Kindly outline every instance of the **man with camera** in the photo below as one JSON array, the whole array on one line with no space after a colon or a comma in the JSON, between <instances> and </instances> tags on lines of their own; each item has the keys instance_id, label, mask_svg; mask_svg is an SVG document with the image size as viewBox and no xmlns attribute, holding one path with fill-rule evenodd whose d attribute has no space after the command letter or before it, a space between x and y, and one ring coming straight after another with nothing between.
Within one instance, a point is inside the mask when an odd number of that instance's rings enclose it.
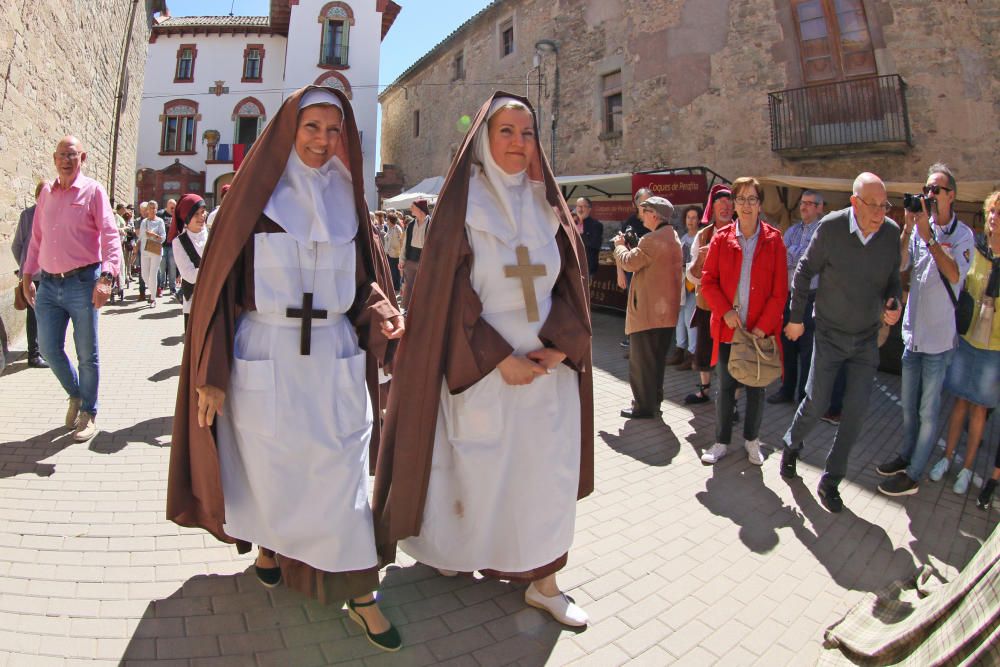
<instances>
[{"instance_id":1,"label":"man with camera","mask_svg":"<svg viewBox=\"0 0 1000 667\"><path fill-rule=\"evenodd\" d=\"M639 216L647 232L632 249L627 246L624 233L614 238L614 254L617 266L633 274L629 289L626 316L626 335L630 337L629 374L633 397L632 407L621 411L621 415L628 419L652 418L659 414L662 400L666 355L671 343L680 307L680 286L682 254L679 238L670 223L674 206L665 198L652 195L639 204Z\"/></svg>"},{"instance_id":2,"label":"man with camera","mask_svg":"<svg viewBox=\"0 0 1000 667\"><path fill-rule=\"evenodd\" d=\"M878 491L890 496L915 495L937 438L942 387L956 342L955 305L970 265L974 244L974 232L959 221L953 210L957 185L951 170L941 162L930 167L922 195L906 195L904 199L905 223L900 243L901 270L911 269L909 295L903 319L902 391L903 437L901 449L896 457L875 467L878 474L888 478L878 486Z\"/></svg>"},{"instance_id":3,"label":"man with camera","mask_svg":"<svg viewBox=\"0 0 1000 667\"><path fill-rule=\"evenodd\" d=\"M817 491L820 501L829 512L841 512L843 504L838 488L846 473L849 454L861 431L879 358L877 339L881 324L894 325L900 318L900 230L896 223L885 216L891 208L883 182L875 174L865 172L854 180L851 207L825 216L795 270L789 322L783 331L789 340L796 341L804 332L804 316L813 277L819 276L815 302L815 331L813 357L806 393L785 436L780 473L785 478L796 477L796 463L804 441L827 409L837 373L845 367L846 383L842 417Z\"/></svg>"}]
</instances>

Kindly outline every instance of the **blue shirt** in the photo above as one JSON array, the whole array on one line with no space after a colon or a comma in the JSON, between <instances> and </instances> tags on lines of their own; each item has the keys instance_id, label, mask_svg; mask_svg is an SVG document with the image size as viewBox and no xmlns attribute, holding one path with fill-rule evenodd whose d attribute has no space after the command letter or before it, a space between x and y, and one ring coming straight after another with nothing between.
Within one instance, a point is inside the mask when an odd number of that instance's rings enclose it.
<instances>
[{"instance_id":1,"label":"blue shirt","mask_svg":"<svg viewBox=\"0 0 1000 667\"><path fill-rule=\"evenodd\" d=\"M753 259L760 232L761 222L757 221L754 233L748 238L743 235L738 219L733 223L735 227L735 236L740 245L742 252L740 275L737 292L737 299L736 310L741 321L745 324L750 292L751 271Z\"/></svg>"},{"instance_id":2,"label":"blue shirt","mask_svg":"<svg viewBox=\"0 0 1000 667\"><path fill-rule=\"evenodd\" d=\"M819 224L819 219L808 225L801 221L788 228L784 234L784 240L787 252L788 284L792 286L794 273L799 261L812 239ZM810 290L818 289L819 276L814 276L810 283Z\"/></svg>"},{"instance_id":3,"label":"blue shirt","mask_svg":"<svg viewBox=\"0 0 1000 667\"><path fill-rule=\"evenodd\" d=\"M902 336L905 347L910 351L928 354L939 354L953 349L956 343L956 333L953 301L947 291L941 274L928 246L914 228L909 244L909 264L902 269L911 268L910 289L902 324ZM943 250L957 262L959 281L951 284L953 294L957 299L972 261L975 242L972 230L960 222L954 214L948 226L940 227L932 217L931 230Z\"/></svg>"}]
</instances>

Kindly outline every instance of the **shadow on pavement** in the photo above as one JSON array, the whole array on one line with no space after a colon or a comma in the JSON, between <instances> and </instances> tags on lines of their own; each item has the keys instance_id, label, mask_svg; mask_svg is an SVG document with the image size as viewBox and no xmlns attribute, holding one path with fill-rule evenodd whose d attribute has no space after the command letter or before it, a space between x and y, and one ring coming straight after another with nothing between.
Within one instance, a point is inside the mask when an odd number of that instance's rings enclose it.
<instances>
[{"instance_id":1,"label":"shadow on pavement","mask_svg":"<svg viewBox=\"0 0 1000 667\"><path fill-rule=\"evenodd\" d=\"M168 447L172 431L173 416L164 416L140 422L117 431L101 431L90 441L89 449L99 454L115 454L130 445L141 444L157 447Z\"/></svg>"},{"instance_id":2,"label":"shadow on pavement","mask_svg":"<svg viewBox=\"0 0 1000 667\"><path fill-rule=\"evenodd\" d=\"M665 466L670 464L680 451L680 441L674 433L660 418L639 420L627 420L617 434L599 430L598 437L616 451L648 465L657 466Z\"/></svg>"},{"instance_id":3,"label":"shadow on pavement","mask_svg":"<svg viewBox=\"0 0 1000 667\"><path fill-rule=\"evenodd\" d=\"M174 377L179 377L180 371L180 365L176 365L172 367L158 371L148 378L149 381L158 382Z\"/></svg>"},{"instance_id":4,"label":"shadow on pavement","mask_svg":"<svg viewBox=\"0 0 1000 667\"><path fill-rule=\"evenodd\" d=\"M125 303L115 304L115 307L104 312L109 315L120 315L137 312L148 309L148 305L144 302L138 303L132 301L132 305L128 307L125 306Z\"/></svg>"},{"instance_id":5,"label":"shadow on pavement","mask_svg":"<svg viewBox=\"0 0 1000 667\"><path fill-rule=\"evenodd\" d=\"M70 437L72 429L64 427L58 427L24 441L15 441L0 443L0 478L7 478L26 473L32 473L40 477L47 477L53 475L55 471L55 464L41 463L41 461L57 454L74 443Z\"/></svg>"},{"instance_id":6,"label":"shadow on pavement","mask_svg":"<svg viewBox=\"0 0 1000 667\"><path fill-rule=\"evenodd\" d=\"M177 336L169 336L162 339L161 344L164 346L175 346L181 344L183 341L183 335L179 335Z\"/></svg>"},{"instance_id":7,"label":"shadow on pavement","mask_svg":"<svg viewBox=\"0 0 1000 667\"><path fill-rule=\"evenodd\" d=\"M544 665L564 628L546 615L523 604L523 586L461 576L447 579L421 564L404 568L392 565L385 570L379 598L384 613L399 630L405 646L398 654L387 654L372 646L339 604L322 605L282 586L269 590L261 586L250 570L234 575L202 575L191 578L166 599L150 601L122 656L122 665L153 662L168 664L190 660L222 661L226 664L321 665L361 660L396 665L424 665L456 660L456 664L497 664Z\"/></svg>"},{"instance_id":8,"label":"shadow on pavement","mask_svg":"<svg viewBox=\"0 0 1000 667\"><path fill-rule=\"evenodd\" d=\"M139 320L156 320L173 318L177 317L181 317L183 313L179 310L175 309L167 309L165 308L161 310L157 309L139 316Z\"/></svg>"},{"instance_id":9,"label":"shadow on pavement","mask_svg":"<svg viewBox=\"0 0 1000 667\"><path fill-rule=\"evenodd\" d=\"M785 505L779 496L764 484L761 468L750 464L745 461L725 460L712 466L712 477L706 481L706 490L694 494L698 501L714 515L728 518L739 527L739 537L742 543L753 552L761 554L768 553L779 544L778 529L791 525L794 519L794 511ZM745 459L745 455L741 449L730 455Z\"/></svg>"},{"instance_id":10,"label":"shadow on pavement","mask_svg":"<svg viewBox=\"0 0 1000 667\"><path fill-rule=\"evenodd\" d=\"M793 508L793 520L790 525L795 535L829 573L835 582L843 588L872 592L883 588L887 582L912 576L915 566L912 555L905 549L895 547L884 529L861 518L851 511L847 499L842 513L836 514L827 513L800 477L787 482L798 508Z\"/></svg>"}]
</instances>

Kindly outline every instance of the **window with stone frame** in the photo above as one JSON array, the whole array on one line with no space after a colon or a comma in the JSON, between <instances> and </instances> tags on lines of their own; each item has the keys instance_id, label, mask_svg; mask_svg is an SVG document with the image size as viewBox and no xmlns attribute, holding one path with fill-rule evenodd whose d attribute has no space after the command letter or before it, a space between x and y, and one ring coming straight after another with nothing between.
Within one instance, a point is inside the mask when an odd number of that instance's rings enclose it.
<instances>
[{"instance_id":1,"label":"window with stone frame","mask_svg":"<svg viewBox=\"0 0 1000 667\"><path fill-rule=\"evenodd\" d=\"M175 76L174 83L189 82L193 82L194 76L195 63L197 55L197 49L195 44L181 44L178 49L176 59Z\"/></svg>"},{"instance_id":2,"label":"window with stone frame","mask_svg":"<svg viewBox=\"0 0 1000 667\"><path fill-rule=\"evenodd\" d=\"M236 104L233 111L232 118L234 122L234 144L244 144L248 149L253 144L263 128L266 119L263 104L254 97L247 97Z\"/></svg>"},{"instance_id":3,"label":"window with stone frame","mask_svg":"<svg viewBox=\"0 0 1000 667\"><path fill-rule=\"evenodd\" d=\"M874 52L863 0L791 0L796 26L804 83L809 84L835 81L878 74Z\"/></svg>"},{"instance_id":4,"label":"window with stone frame","mask_svg":"<svg viewBox=\"0 0 1000 667\"><path fill-rule=\"evenodd\" d=\"M500 59L514 52L514 31L513 18L509 18L502 22L499 27L500 41Z\"/></svg>"},{"instance_id":5,"label":"window with stone frame","mask_svg":"<svg viewBox=\"0 0 1000 667\"><path fill-rule=\"evenodd\" d=\"M328 69L346 69L349 65L349 37L350 29L354 22L353 11L349 5L343 2L329 2L322 8L318 20L322 26L321 47L319 62L319 66Z\"/></svg>"},{"instance_id":6,"label":"window with stone frame","mask_svg":"<svg viewBox=\"0 0 1000 667\"><path fill-rule=\"evenodd\" d=\"M465 78L464 57L464 51L459 51L454 57L452 63L452 76L451 80L454 81L462 80Z\"/></svg>"},{"instance_id":7,"label":"window with stone frame","mask_svg":"<svg viewBox=\"0 0 1000 667\"><path fill-rule=\"evenodd\" d=\"M420 110L414 110L413 115L413 125L414 137L419 137L420 133Z\"/></svg>"},{"instance_id":8,"label":"window with stone frame","mask_svg":"<svg viewBox=\"0 0 1000 667\"><path fill-rule=\"evenodd\" d=\"M165 104L163 114L161 118L161 154L194 154L198 115L198 104L191 100L173 100Z\"/></svg>"},{"instance_id":9,"label":"window with stone frame","mask_svg":"<svg viewBox=\"0 0 1000 667\"><path fill-rule=\"evenodd\" d=\"M602 75L601 80L602 112L602 133L609 136L622 134L622 109L623 105L622 84L622 74L621 69Z\"/></svg>"},{"instance_id":10,"label":"window with stone frame","mask_svg":"<svg viewBox=\"0 0 1000 667\"><path fill-rule=\"evenodd\" d=\"M262 82L262 72L265 49L262 44L249 44L244 51L243 74L241 82Z\"/></svg>"}]
</instances>

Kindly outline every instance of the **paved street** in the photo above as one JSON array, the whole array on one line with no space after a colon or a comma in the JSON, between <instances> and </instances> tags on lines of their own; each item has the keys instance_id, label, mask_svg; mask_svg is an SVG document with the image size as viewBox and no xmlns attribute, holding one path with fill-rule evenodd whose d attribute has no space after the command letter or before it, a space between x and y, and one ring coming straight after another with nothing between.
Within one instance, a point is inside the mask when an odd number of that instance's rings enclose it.
<instances>
[{"instance_id":1,"label":"paved street","mask_svg":"<svg viewBox=\"0 0 1000 667\"><path fill-rule=\"evenodd\" d=\"M595 314L596 493L578 505L576 540L560 582L589 613L594 623L583 632L568 631L522 602L523 587L468 577L446 578L407 559L385 571L382 604L403 635L406 650L393 656L372 648L341 609L321 606L281 588L268 592L247 572L253 561L202 532L178 528L164 519L169 437L182 345L181 307L164 299L154 311L134 301L107 307L100 320L101 356L100 435L89 444L73 444L62 424L66 400L51 371L27 368L23 354L14 353L0 383L0 664L33 666L84 662L173 665L524 665L813 664L821 650L822 632L863 595L929 561L949 576L964 565L997 522L997 510L988 515L975 507L978 482L966 497L955 496L949 482L923 484L919 494L901 501L878 495L873 465L892 453L900 434L899 378L879 374L863 441L855 449L842 515L828 515L815 499L815 484L834 427L822 423L812 438L794 484L781 480L774 448L792 416L792 406L767 406L762 440L772 448L763 468L752 467L739 452L713 468L701 465L698 456L713 438L714 406L684 407L680 399L694 387L695 375L668 370L663 422L624 421L617 412L628 404L627 364L619 347L623 319L608 314ZM994 418L976 468L979 477L987 470L1000 431Z\"/></svg>"}]
</instances>

